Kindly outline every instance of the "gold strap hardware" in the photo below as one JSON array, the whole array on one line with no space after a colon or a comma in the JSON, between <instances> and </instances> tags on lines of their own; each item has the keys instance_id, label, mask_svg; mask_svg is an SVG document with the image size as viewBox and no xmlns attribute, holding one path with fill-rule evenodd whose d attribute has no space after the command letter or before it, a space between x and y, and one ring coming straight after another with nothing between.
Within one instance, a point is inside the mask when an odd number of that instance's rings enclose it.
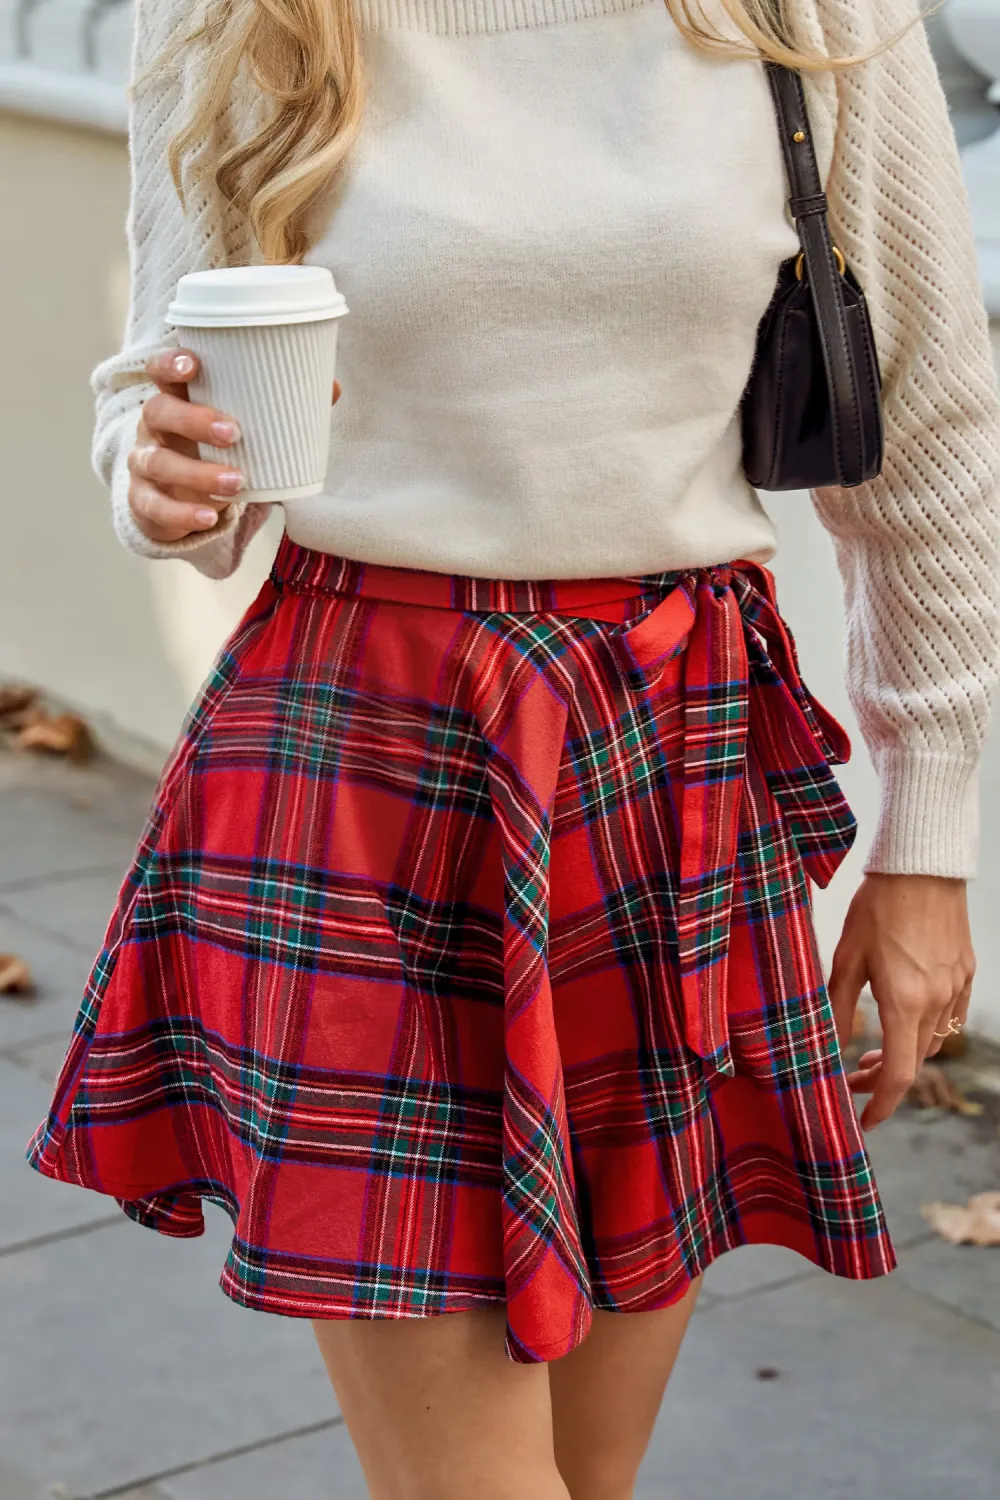
<instances>
[{"instance_id":1,"label":"gold strap hardware","mask_svg":"<svg viewBox=\"0 0 1000 1500\"><path fill-rule=\"evenodd\" d=\"M833 252L837 265L839 273L843 275L846 269L846 263L844 255L837 246L832 246ZM797 279L802 280L804 261L805 257L804 252L800 252L796 260L795 267L795 272Z\"/></svg>"}]
</instances>

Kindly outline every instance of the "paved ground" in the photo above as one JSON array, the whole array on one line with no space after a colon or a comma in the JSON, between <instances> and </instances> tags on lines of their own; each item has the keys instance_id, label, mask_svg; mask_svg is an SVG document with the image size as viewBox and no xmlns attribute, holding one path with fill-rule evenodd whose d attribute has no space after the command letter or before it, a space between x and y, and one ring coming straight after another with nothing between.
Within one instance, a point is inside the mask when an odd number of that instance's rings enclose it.
<instances>
[{"instance_id":1,"label":"paved ground","mask_svg":"<svg viewBox=\"0 0 1000 1500\"><path fill-rule=\"evenodd\" d=\"M305 1324L245 1312L230 1304L215 1287L228 1239L227 1220L214 1211L203 1240L173 1243L135 1226L97 1196L40 1179L23 1165L23 1144L44 1112L79 995L147 805L149 782L106 763L80 770L0 751L0 949L27 957L38 977L37 999L0 999L0 1500L111 1500L271 1500L363 1500L365 1488ZM821 1496L890 1500L996 1500L1000 1492L1000 1250L954 1249L930 1235L919 1214L920 1202L1000 1186L999 1113L987 1095L988 1111L980 1121L906 1113L872 1136L873 1154L902 1261L896 1275L865 1287L840 1283L794 1256L765 1249L737 1251L714 1266L639 1485L638 1500L809 1500Z\"/></svg>"}]
</instances>

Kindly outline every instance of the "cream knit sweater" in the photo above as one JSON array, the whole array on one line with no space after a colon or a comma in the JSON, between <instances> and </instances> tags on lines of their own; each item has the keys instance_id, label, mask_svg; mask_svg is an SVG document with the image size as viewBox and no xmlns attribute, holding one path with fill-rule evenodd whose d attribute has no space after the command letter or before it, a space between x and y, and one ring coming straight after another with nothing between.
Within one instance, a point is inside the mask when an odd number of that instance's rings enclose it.
<instances>
[{"instance_id":1,"label":"cream knit sweater","mask_svg":"<svg viewBox=\"0 0 1000 1500\"><path fill-rule=\"evenodd\" d=\"M684 42L660 0L357 0L369 80L368 116L354 155L318 216L309 262L330 265L351 309L341 328L331 459L324 495L286 506L287 532L300 543L369 561L496 577L629 575L774 553L774 528L740 471L737 407L779 261L794 250L772 108L760 65L705 56ZM847 599L849 689L883 784L883 810L868 869L966 876L975 872L977 837L976 773L997 667L997 500L1000 411L955 144L923 30L915 28L890 52L858 69L808 80L810 111L836 236L870 297L884 379L888 451L882 476L864 488L815 494L819 516L835 538ZM145 540L127 509L128 459L140 405L151 392L141 370L151 351L178 342L162 316L182 272L255 259L245 225L205 187L182 216L169 177L165 150L193 81L190 68L175 80L155 76L138 90L132 110L131 302L123 350L97 367L94 466L111 486L117 530L125 544L148 557L184 556L212 578L232 573L266 508L233 503L215 530L166 547ZM800 34L839 53L862 49L912 15L913 0L791 0ZM143 65L190 12L192 0L139 0L135 60Z\"/></svg>"}]
</instances>

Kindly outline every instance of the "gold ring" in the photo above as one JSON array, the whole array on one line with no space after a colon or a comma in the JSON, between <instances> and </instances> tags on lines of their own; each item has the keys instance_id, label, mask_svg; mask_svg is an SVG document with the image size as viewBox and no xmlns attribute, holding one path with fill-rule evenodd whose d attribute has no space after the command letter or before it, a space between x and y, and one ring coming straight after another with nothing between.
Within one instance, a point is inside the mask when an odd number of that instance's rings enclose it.
<instances>
[{"instance_id":1,"label":"gold ring","mask_svg":"<svg viewBox=\"0 0 1000 1500\"><path fill-rule=\"evenodd\" d=\"M948 1029L944 1032L934 1031L933 1036L943 1038L953 1035L957 1035L962 1029L964 1023L960 1022L955 1017L951 1017L948 1023Z\"/></svg>"},{"instance_id":2,"label":"gold ring","mask_svg":"<svg viewBox=\"0 0 1000 1500\"><path fill-rule=\"evenodd\" d=\"M840 275L844 275L846 270L846 263L844 255L837 246L833 246L832 249ZM795 273L798 280L802 280L804 260L804 252L800 252L796 260L795 267Z\"/></svg>"}]
</instances>

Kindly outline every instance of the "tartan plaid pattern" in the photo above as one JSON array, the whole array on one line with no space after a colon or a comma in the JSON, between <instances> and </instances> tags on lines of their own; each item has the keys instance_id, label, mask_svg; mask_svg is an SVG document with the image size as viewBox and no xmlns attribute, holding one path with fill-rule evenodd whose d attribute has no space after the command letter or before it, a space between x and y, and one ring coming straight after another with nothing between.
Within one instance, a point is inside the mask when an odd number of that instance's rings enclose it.
<instances>
[{"instance_id":1,"label":"tartan plaid pattern","mask_svg":"<svg viewBox=\"0 0 1000 1500\"><path fill-rule=\"evenodd\" d=\"M825 884L850 845L855 825L830 768L850 753L844 732L806 692L767 569L745 564L628 580L514 584L371 567L303 549L284 539L270 579L223 651L167 767L89 982L49 1115L28 1148L39 1171L113 1195L132 1218L168 1235L202 1233L202 1199L221 1203L235 1222L222 1288L241 1304L299 1317L416 1317L506 1301L510 1357L531 1362L562 1356L585 1336L593 1307L633 1310L668 1305L722 1251L745 1242L783 1243L835 1274L863 1279L891 1270L895 1260L845 1081L813 934L807 878Z\"/></svg>"}]
</instances>

